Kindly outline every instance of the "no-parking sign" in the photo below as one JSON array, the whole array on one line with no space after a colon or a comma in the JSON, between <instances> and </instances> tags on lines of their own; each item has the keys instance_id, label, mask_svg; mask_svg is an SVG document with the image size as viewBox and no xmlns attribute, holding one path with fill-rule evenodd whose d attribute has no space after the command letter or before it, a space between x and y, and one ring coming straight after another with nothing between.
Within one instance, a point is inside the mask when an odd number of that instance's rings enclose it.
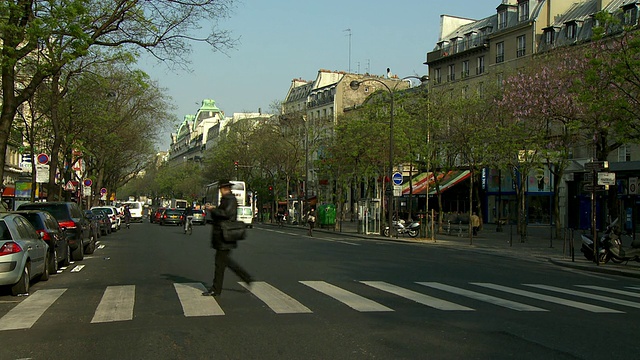
<instances>
[{"instance_id":1,"label":"no-parking sign","mask_svg":"<svg viewBox=\"0 0 640 360\"><path fill-rule=\"evenodd\" d=\"M629 178L629 184L628 193L632 195L637 195L638 191L638 178L636 177L632 177L634 178Z\"/></svg>"}]
</instances>

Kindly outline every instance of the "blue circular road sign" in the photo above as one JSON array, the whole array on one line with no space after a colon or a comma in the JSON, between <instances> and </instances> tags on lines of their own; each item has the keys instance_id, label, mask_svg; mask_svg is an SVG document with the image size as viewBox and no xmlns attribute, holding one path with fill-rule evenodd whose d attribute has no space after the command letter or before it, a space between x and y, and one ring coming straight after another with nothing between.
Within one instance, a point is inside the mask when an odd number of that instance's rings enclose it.
<instances>
[{"instance_id":1,"label":"blue circular road sign","mask_svg":"<svg viewBox=\"0 0 640 360\"><path fill-rule=\"evenodd\" d=\"M399 172L395 172L392 177L392 180L395 185L402 185L403 179L402 174Z\"/></svg>"}]
</instances>

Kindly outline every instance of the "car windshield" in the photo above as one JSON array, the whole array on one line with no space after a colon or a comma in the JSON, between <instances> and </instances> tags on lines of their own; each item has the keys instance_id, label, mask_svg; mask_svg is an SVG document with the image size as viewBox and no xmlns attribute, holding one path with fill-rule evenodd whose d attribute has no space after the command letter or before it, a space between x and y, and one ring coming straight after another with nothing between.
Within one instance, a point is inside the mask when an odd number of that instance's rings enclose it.
<instances>
[{"instance_id":1,"label":"car windshield","mask_svg":"<svg viewBox=\"0 0 640 360\"><path fill-rule=\"evenodd\" d=\"M48 212L52 215L58 220L68 220L70 219L68 211L65 205L51 204L47 204L43 203L41 204L36 204L24 206L19 207L20 210L25 209L33 209L44 210Z\"/></svg>"},{"instance_id":2,"label":"car windshield","mask_svg":"<svg viewBox=\"0 0 640 360\"><path fill-rule=\"evenodd\" d=\"M166 211L165 209L165 214L170 215L182 215L183 213L183 211L175 209L167 209Z\"/></svg>"},{"instance_id":3,"label":"car windshield","mask_svg":"<svg viewBox=\"0 0 640 360\"><path fill-rule=\"evenodd\" d=\"M43 221L39 215L34 213L21 213L21 215L25 217L37 230L43 229L44 227Z\"/></svg>"},{"instance_id":4,"label":"car windshield","mask_svg":"<svg viewBox=\"0 0 640 360\"><path fill-rule=\"evenodd\" d=\"M98 209L94 209L97 210L102 211L108 214L111 214L113 212L112 209L108 208L100 208Z\"/></svg>"}]
</instances>

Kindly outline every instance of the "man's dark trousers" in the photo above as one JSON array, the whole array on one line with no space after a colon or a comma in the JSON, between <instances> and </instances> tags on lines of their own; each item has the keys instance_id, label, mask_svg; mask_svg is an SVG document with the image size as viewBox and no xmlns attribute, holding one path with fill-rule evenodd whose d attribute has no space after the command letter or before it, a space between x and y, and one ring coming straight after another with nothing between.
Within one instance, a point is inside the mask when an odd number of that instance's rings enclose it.
<instances>
[{"instance_id":1,"label":"man's dark trousers","mask_svg":"<svg viewBox=\"0 0 640 360\"><path fill-rule=\"evenodd\" d=\"M252 279L248 272L244 269L235 261L230 257L231 250L227 249L228 250L216 250L215 261L215 270L213 284L213 292L216 294L220 294L222 290L223 283L225 270L228 267L241 278L244 282L249 283Z\"/></svg>"}]
</instances>

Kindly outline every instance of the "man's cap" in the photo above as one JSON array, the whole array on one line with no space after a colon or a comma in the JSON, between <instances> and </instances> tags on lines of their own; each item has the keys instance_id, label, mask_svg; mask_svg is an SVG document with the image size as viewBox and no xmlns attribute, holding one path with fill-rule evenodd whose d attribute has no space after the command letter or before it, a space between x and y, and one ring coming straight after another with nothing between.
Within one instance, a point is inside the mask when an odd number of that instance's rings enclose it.
<instances>
[{"instance_id":1,"label":"man's cap","mask_svg":"<svg viewBox=\"0 0 640 360\"><path fill-rule=\"evenodd\" d=\"M218 188L232 187L234 185L228 180L220 180L219 183Z\"/></svg>"}]
</instances>

